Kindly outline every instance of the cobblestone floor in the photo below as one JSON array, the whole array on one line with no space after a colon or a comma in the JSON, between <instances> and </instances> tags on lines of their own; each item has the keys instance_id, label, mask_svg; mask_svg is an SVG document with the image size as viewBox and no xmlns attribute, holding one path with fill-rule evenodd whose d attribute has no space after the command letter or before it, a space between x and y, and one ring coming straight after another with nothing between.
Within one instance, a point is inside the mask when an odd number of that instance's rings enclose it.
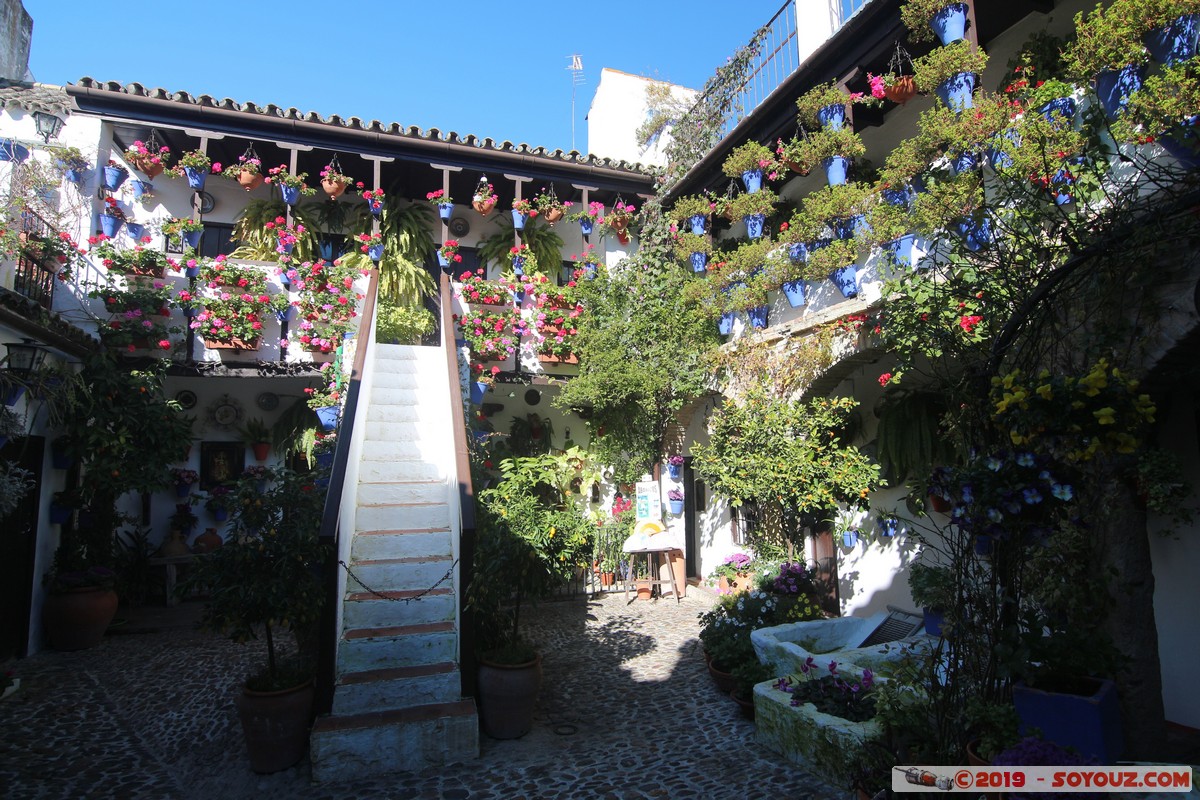
<instances>
[{"instance_id":1,"label":"cobblestone floor","mask_svg":"<svg viewBox=\"0 0 1200 800\"><path fill-rule=\"evenodd\" d=\"M367 779L350 784L312 784L307 761L281 773L262 777L250 772L232 700L240 678L264 656L259 645L240 645L189 629L150 626L145 634L109 636L98 648L78 653L45 652L9 665L23 681L20 692L0 704L0 799L56 800L106 798L235 799L242 798L444 798L512 800L543 798L721 798L789 800L847 797L755 745L753 723L742 719L730 699L716 692L699 651L697 615L712 604L713 596L693 588L680 604L671 599L626 603L620 593L596 599L546 602L528 613L528 629L539 640L544 656L544 685L532 732L520 740L500 742L482 736L480 759L422 772ZM188 614L187 604L172 615Z\"/></svg>"}]
</instances>

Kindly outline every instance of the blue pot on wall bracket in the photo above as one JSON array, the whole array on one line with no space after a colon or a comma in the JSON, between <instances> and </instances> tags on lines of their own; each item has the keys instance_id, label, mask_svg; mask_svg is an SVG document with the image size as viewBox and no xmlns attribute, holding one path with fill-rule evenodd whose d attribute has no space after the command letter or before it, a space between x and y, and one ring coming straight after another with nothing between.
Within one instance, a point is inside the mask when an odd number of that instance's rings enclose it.
<instances>
[{"instance_id":1,"label":"blue pot on wall bracket","mask_svg":"<svg viewBox=\"0 0 1200 800\"><path fill-rule=\"evenodd\" d=\"M280 189L283 202L289 206L294 206L299 200L301 192L300 187L287 186L280 184Z\"/></svg>"},{"instance_id":2,"label":"blue pot on wall bracket","mask_svg":"<svg viewBox=\"0 0 1200 800\"><path fill-rule=\"evenodd\" d=\"M789 259L794 263L807 263L808 249L804 242L798 242L789 245L788 252Z\"/></svg>"},{"instance_id":3,"label":"blue pot on wall bracket","mask_svg":"<svg viewBox=\"0 0 1200 800\"><path fill-rule=\"evenodd\" d=\"M1102 71L1095 77L1095 91L1106 116L1111 122L1123 111L1131 95L1142 87L1145 75L1145 67L1141 65L1129 65L1119 69Z\"/></svg>"},{"instance_id":4,"label":"blue pot on wall bracket","mask_svg":"<svg viewBox=\"0 0 1200 800\"><path fill-rule=\"evenodd\" d=\"M513 276L520 277L524 276L523 270L524 258L519 256L514 256L512 259Z\"/></svg>"},{"instance_id":5,"label":"blue pot on wall bracket","mask_svg":"<svg viewBox=\"0 0 1200 800\"><path fill-rule=\"evenodd\" d=\"M1196 128L1192 127L1179 134L1176 129L1158 137L1157 141L1169 155L1176 159L1186 170L1193 170L1200 167L1200 137L1196 132Z\"/></svg>"},{"instance_id":6,"label":"blue pot on wall bracket","mask_svg":"<svg viewBox=\"0 0 1200 800\"><path fill-rule=\"evenodd\" d=\"M84 171L83 169L75 167L68 167L64 169L64 178L68 181L77 184L81 183L83 179Z\"/></svg>"},{"instance_id":7,"label":"blue pot on wall bracket","mask_svg":"<svg viewBox=\"0 0 1200 800\"><path fill-rule=\"evenodd\" d=\"M579 220L580 224L581 232L584 236L590 235L594 229L594 221L586 217Z\"/></svg>"},{"instance_id":8,"label":"blue pot on wall bracket","mask_svg":"<svg viewBox=\"0 0 1200 800\"><path fill-rule=\"evenodd\" d=\"M1200 29L1198 22L1198 15L1193 13L1182 15L1166 25L1151 30L1143 35L1143 42L1154 60L1168 67L1190 59L1196 54L1197 36Z\"/></svg>"},{"instance_id":9,"label":"blue pot on wall bracket","mask_svg":"<svg viewBox=\"0 0 1200 800\"><path fill-rule=\"evenodd\" d=\"M948 45L965 37L967 17L967 6L963 3L951 3L937 12L930 20L930 26L943 46Z\"/></svg>"},{"instance_id":10,"label":"blue pot on wall bracket","mask_svg":"<svg viewBox=\"0 0 1200 800\"><path fill-rule=\"evenodd\" d=\"M199 191L204 189L207 176L207 170L202 170L191 167L184 167L185 174L189 187L194 190Z\"/></svg>"},{"instance_id":11,"label":"blue pot on wall bracket","mask_svg":"<svg viewBox=\"0 0 1200 800\"><path fill-rule=\"evenodd\" d=\"M140 241L145 233L145 229L143 224L131 222L125 222L125 228L126 232L130 237L136 241Z\"/></svg>"},{"instance_id":12,"label":"blue pot on wall bracket","mask_svg":"<svg viewBox=\"0 0 1200 800\"><path fill-rule=\"evenodd\" d=\"M822 163L826 174L827 184L831 186L842 185L846 183L848 177L849 161L846 157L840 156L833 156L825 159Z\"/></svg>"},{"instance_id":13,"label":"blue pot on wall bracket","mask_svg":"<svg viewBox=\"0 0 1200 800\"><path fill-rule=\"evenodd\" d=\"M977 77L974 73L962 72L951 76L937 85L935 93L943 105L958 113L973 107L973 94L977 81Z\"/></svg>"},{"instance_id":14,"label":"blue pot on wall bracket","mask_svg":"<svg viewBox=\"0 0 1200 800\"><path fill-rule=\"evenodd\" d=\"M763 305L751 307L745 310L751 324L754 328L760 330L766 328L768 324L769 312L769 306Z\"/></svg>"},{"instance_id":15,"label":"blue pot on wall bracket","mask_svg":"<svg viewBox=\"0 0 1200 800\"><path fill-rule=\"evenodd\" d=\"M749 238L756 239L762 237L765 220L765 214L751 214L743 217Z\"/></svg>"},{"instance_id":16,"label":"blue pot on wall bracket","mask_svg":"<svg viewBox=\"0 0 1200 800\"><path fill-rule=\"evenodd\" d=\"M381 261L384 253L384 243L379 243L377 244L372 244L368 246L368 254L370 259L377 264Z\"/></svg>"},{"instance_id":17,"label":"blue pot on wall bracket","mask_svg":"<svg viewBox=\"0 0 1200 800\"><path fill-rule=\"evenodd\" d=\"M687 218L691 233L697 235L701 235L705 234L707 218L705 215L698 214Z\"/></svg>"},{"instance_id":18,"label":"blue pot on wall bracket","mask_svg":"<svg viewBox=\"0 0 1200 800\"><path fill-rule=\"evenodd\" d=\"M49 520L51 524L64 524L69 520L72 510L70 507L62 505L52 501L50 505Z\"/></svg>"},{"instance_id":19,"label":"blue pot on wall bracket","mask_svg":"<svg viewBox=\"0 0 1200 800\"><path fill-rule=\"evenodd\" d=\"M1002 172L1011 167L1014 163L1012 156L1005 149L1005 141L1017 147L1021 145L1021 137L1019 131L1011 128L992 137L993 144L987 150L987 159L993 171Z\"/></svg>"},{"instance_id":20,"label":"blue pot on wall bracket","mask_svg":"<svg viewBox=\"0 0 1200 800\"><path fill-rule=\"evenodd\" d=\"M451 270L450 262L446 259L442 252L439 249L436 253L438 263L440 268L445 272L449 273Z\"/></svg>"},{"instance_id":21,"label":"blue pot on wall bracket","mask_svg":"<svg viewBox=\"0 0 1200 800\"><path fill-rule=\"evenodd\" d=\"M843 532L842 537L842 542L845 547L853 547L857 545L859 538L859 532L855 529L851 529Z\"/></svg>"},{"instance_id":22,"label":"blue pot on wall bracket","mask_svg":"<svg viewBox=\"0 0 1200 800\"><path fill-rule=\"evenodd\" d=\"M481 405L488 389L488 384L481 382L472 382L470 388L470 402L475 405Z\"/></svg>"},{"instance_id":23,"label":"blue pot on wall bracket","mask_svg":"<svg viewBox=\"0 0 1200 800\"><path fill-rule=\"evenodd\" d=\"M528 215L521 211L515 208L511 210L514 230L520 231L525 229L526 220Z\"/></svg>"},{"instance_id":24,"label":"blue pot on wall bracket","mask_svg":"<svg viewBox=\"0 0 1200 800\"><path fill-rule=\"evenodd\" d=\"M735 312L723 312L718 321L718 330L721 336L726 336L732 332L735 316Z\"/></svg>"},{"instance_id":25,"label":"blue pot on wall bracket","mask_svg":"<svg viewBox=\"0 0 1200 800\"><path fill-rule=\"evenodd\" d=\"M963 218L953 223L955 228L968 250L975 252L991 244L993 239L992 234L990 220L986 215L978 218Z\"/></svg>"},{"instance_id":26,"label":"blue pot on wall bracket","mask_svg":"<svg viewBox=\"0 0 1200 800\"><path fill-rule=\"evenodd\" d=\"M906 234L898 239L890 241L883 245L884 251L888 253L892 261L899 266L912 267L912 252L916 238L914 234Z\"/></svg>"},{"instance_id":27,"label":"blue pot on wall bracket","mask_svg":"<svg viewBox=\"0 0 1200 800\"><path fill-rule=\"evenodd\" d=\"M754 193L761 191L763 178L763 173L761 169L743 171L741 176L747 192Z\"/></svg>"},{"instance_id":28,"label":"blue pot on wall bracket","mask_svg":"<svg viewBox=\"0 0 1200 800\"><path fill-rule=\"evenodd\" d=\"M134 199L141 199L148 193L153 192L154 188L151 182L134 179L130 184L133 191Z\"/></svg>"},{"instance_id":29,"label":"blue pot on wall bracket","mask_svg":"<svg viewBox=\"0 0 1200 800\"><path fill-rule=\"evenodd\" d=\"M857 272L855 263L839 268L830 273L829 279L837 286L844 298L851 298L856 297L858 293L857 282Z\"/></svg>"},{"instance_id":30,"label":"blue pot on wall bracket","mask_svg":"<svg viewBox=\"0 0 1200 800\"><path fill-rule=\"evenodd\" d=\"M870 233L870 227L866 220L865 215L857 214L848 217L838 218L830 221L830 226L837 239L847 240L859 235L866 235Z\"/></svg>"},{"instance_id":31,"label":"blue pot on wall bracket","mask_svg":"<svg viewBox=\"0 0 1200 800\"><path fill-rule=\"evenodd\" d=\"M690 254L689 259L695 273L702 273L706 271L708 259L708 254L704 252L694 252Z\"/></svg>"},{"instance_id":32,"label":"blue pot on wall bracket","mask_svg":"<svg viewBox=\"0 0 1200 800\"><path fill-rule=\"evenodd\" d=\"M111 192L117 191L129 176L129 172L125 168L117 166L104 166L102 172L104 188Z\"/></svg>"},{"instance_id":33,"label":"blue pot on wall bracket","mask_svg":"<svg viewBox=\"0 0 1200 800\"><path fill-rule=\"evenodd\" d=\"M979 165L979 155L971 150L953 155L951 159L951 171L952 175L957 176L977 169Z\"/></svg>"},{"instance_id":34,"label":"blue pot on wall bracket","mask_svg":"<svg viewBox=\"0 0 1200 800\"><path fill-rule=\"evenodd\" d=\"M184 231L182 234L183 241L186 246L192 249L198 248L203 232L203 230L198 230L196 231Z\"/></svg>"},{"instance_id":35,"label":"blue pot on wall bracket","mask_svg":"<svg viewBox=\"0 0 1200 800\"><path fill-rule=\"evenodd\" d=\"M669 477L673 480L680 480L682 473L682 465L679 464L667 463Z\"/></svg>"},{"instance_id":36,"label":"blue pot on wall bracket","mask_svg":"<svg viewBox=\"0 0 1200 800\"><path fill-rule=\"evenodd\" d=\"M100 215L100 223L101 229L105 236L111 238L115 237L123 225L124 221L121 217L105 214Z\"/></svg>"},{"instance_id":37,"label":"blue pot on wall bracket","mask_svg":"<svg viewBox=\"0 0 1200 800\"><path fill-rule=\"evenodd\" d=\"M669 512L673 515L679 515L683 513L684 507L684 500L669 500L668 501Z\"/></svg>"},{"instance_id":38,"label":"blue pot on wall bracket","mask_svg":"<svg viewBox=\"0 0 1200 800\"><path fill-rule=\"evenodd\" d=\"M452 217L454 205L451 203L442 203L438 205L439 218L443 221L449 221Z\"/></svg>"},{"instance_id":39,"label":"blue pot on wall bracket","mask_svg":"<svg viewBox=\"0 0 1200 800\"><path fill-rule=\"evenodd\" d=\"M333 406L321 407L313 409L323 430L327 432L335 430L337 426L340 413L340 406L335 405Z\"/></svg>"},{"instance_id":40,"label":"blue pot on wall bracket","mask_svg":"<svg viewBox=\"0 0 1200 800\"><path fill-rule=\"evenodd\" d=\"M17 162L24 162L29 157L29 149L10 139L5 139L0 142L0 161Z\"/></svg>"},{"instance_id":41,"label":"blue pot on wall bracket","mask_svg":"<svg viewBox=\"0 0 1200 800\"><path fill-rule=\"evenodd\" d=\"M824 107L818 110L817 115L817 119L822 128L832 130L840 130L846 122L846 107L844 103L836 103Z\"/></svg>"},{"instance_id":42,"label":"blue pot on wall bracket","mask_svg":"<svg viewBox=\"0 0 1200 800\"><path fill-rule=\"evenodd\" d=\"M1038 110L1045 120L1054 123L1056 116L1068 122L1074 118L1076 112L1077 104L1073 97L1060 97L1052 100L1041 106Z\"/></svg>"},{"instance_id":43,"label":"blue pot on wall bracket","mask_svg":"<svg viewBox=\"0 0 1200 800\"><path fill-rule=\"evenodd\" d=\"M290 256L295 247L295 241L286 241L280 240L278 244L276 252L281 253L279 254Z\"/></svg>"},{"instance_id":44,"label":"blue pot on wall bracket","mask_svg":"<svg viewBox=\"0 0 1200 800\"><path fill-rule=\"evenodd\" d=\"M782 284L781 288L791 307L796 308L803 306L806 300L806 286L804 280L797 280L789 281Z\"/></svg>"}]
</instances>

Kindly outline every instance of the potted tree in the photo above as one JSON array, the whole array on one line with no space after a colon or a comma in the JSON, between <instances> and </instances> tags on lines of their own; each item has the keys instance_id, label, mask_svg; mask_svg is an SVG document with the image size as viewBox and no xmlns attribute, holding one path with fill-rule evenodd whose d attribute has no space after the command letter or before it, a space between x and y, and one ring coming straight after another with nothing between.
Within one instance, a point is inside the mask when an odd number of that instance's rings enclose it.
<instances>
[{"instance_id":1,"label":"potted tree","mask_svg":"<svg viewBox=\"0 0 1200 800\"><path fill-rule=\"evenodd\" d=\"M234 489L235 509L227 542L197 562L184 583L185 588L204 588L209 598L202 613L201 626L242 643L264 637L266 662L248 676L236 701L253 771L266 774L287 768L303 758L312 714L314 665L312 632L318 620L323 599L318 571L324 560L318 537L324 493L313 491L310 477L281 469L272 488L260 493L254 480L241 480ZM281 633L290 631L297 639L293 649L280 640Z\"/></svg>"}]
</instances>

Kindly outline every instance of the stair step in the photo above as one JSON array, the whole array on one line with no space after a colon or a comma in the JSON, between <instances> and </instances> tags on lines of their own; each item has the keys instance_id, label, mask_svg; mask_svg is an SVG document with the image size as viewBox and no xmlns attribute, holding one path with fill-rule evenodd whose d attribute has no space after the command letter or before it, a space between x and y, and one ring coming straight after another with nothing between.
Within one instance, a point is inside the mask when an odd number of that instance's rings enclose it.
<instances>
[{"instance_id":1,"label":"stair step","mask_svg":"<svg viewBox=\"0 0 1200 800\"><path fill-rule=\"evenodd\" d=\"M435 409L425 404L415 405L382 405L374 403L368 408L367 423L378 422L415 422L428 425L431 421L440 421L444 412L440 409Z\"/></svg>"},{"instance_id":2,"label":"stair step","mask_svg":"<svg viewBox=\"0 0 1200 800\"><path fill-rule=\"evenodd\" d=\"M374 378L375 384L371 390L370 401L372 405L386 406L405 406L414 407L418 405L420 400L420 392L413 388L397 388L379 385L378 374Z\"/></svg>"},{"instance_id":3,"label":"stair step","mask_svg":"<svg viewBox=\"0 0 1200 800\"><path fill-rule=\"evenodd\" d=\"M359 505L356 512L356 527L366 530L403 530L444 528L450 526L450 507L444 502L423 504L419 503Z\"/></svg>"},{"instance_id":4,"label":"stair step","mask_svg":"<svg viewBox=\"0 0 1200 800\"><path fill-rule=\"evenodd\" d=\"M399 558L432 557L444 556L452 552L451 532L448 526L429 528L397 529L378 529L356 532L351 543L351 561L368 561Z\"/></svg>"},{"instance_id":5,"label":"stair step","mask_svg":"<svg viewBox=\"0 0 1200 800\"><path fill-rule=\"evenodd\" d=\"M404 709L349 715L334 715L319 718L314 724L311 739L312 778L318 782L345 782L359 780L367 776L399 771L418 771L431 766L439 766L477 758L479 753L478 721L473 699L422 705Z\"/></svg>"},{"instance_id":6,"label":"stair step","mask_svg":"<svg viewBox=\"0 0 1200 800\"><path fill-rule=\"evenodd\" d=\"M392 439L377 438L369 429L366 439L363 443L360 459L364 461L414 461L432 460L436 455L436 448L431 444L423 444L416 438L400 438Z\"/></svg>"},{"instance_id":7,"label":"stair step","mask_svg":"<svg viewBox=\"0 0 1200 800\"><path fill-rule=\"evenodd\" d=\"M346 594L374 590L379 592L392 591L418 591L431 588L436 584L440 587L454 588L454 576L438 584L454 564L449 555L432 558L407 558L367 561L352 561L346 583Z\"/></svg>"},{"instance_id":8,"label":"stair step","mask_svg":"<svg viewBox=\"0 0 1200 800\"><path fill-rule=\"evenodd\" d=\"M437 622L414 625L392 626L376 628L367 628L351 629L344 632L343 639L347 641L362 639L386 639L398 637L417 636L436 633L451 632L455 630L454 622Z\"/></svg>"},{"instance_id":9,"label":"stair step","mask_svg":"<svg viewBox=\"0 0 1200 800\"><path fill-rule=\"evenodd\" d=\"M373 378L373 384L376 389L380 388L390 390L406 390L418 394L423 383L428 380L419 370L412 369L401 371L377 372Z\"/></svg>"},{"instance_id":10,"label":"stair step","mask_svg":"<svg viewBox=\"0 0 1200 800\"><path fill-rule=\"evenodd\" d=\"M343 622L346 628L377 628L416 625L440 622L454 622L456 618L456 603L452 588L443 586L424 593L414 590L403 592L384 592L385 597L396 598L391 601L366 592L348 593L343 604Z\"/></svg>"},{"instance_id":11,"label":"stair step","mask_svg":"<svg viewBox=\"0 0 1200 800\"><path fill-rule=\"evenodd\" d=\"M450 662L425 666L375 670L366 672L348 673L339 677L334 699L333 711L334 715L353 715L419 705L456 702L461 698L461 678L456 665Z\"/></svg>"},{"instance_id":12,"label":"stair step","mask_svg":"<svg viewBox=\"0 0 1200 800\"><path fill-rule=\"evenodd\" d=\"M418 461L364 461L359 464L359 475L360 481L373 482L390 482L436 480L443 477L441 468L435 464Z\"/></svg>"},{"instance_id":13,"label":"stair step","mask_svg":"<svg viewBox=\"0 0 1200 800\"><path fill-rule=\"evenodd\" d=\"M453 630L436 630L426 633L415 633L344 638L339 644L337 661L339 672L353 672L387 668L418 666L457 660L457 636ZM372 629L377 631L390 629Z\"/></svg>"},{"instance_id":14,"label":"stair step","mask_svg":"<svg viewBox=\"0 0 1200 800\"><path fill-rule=\"evenodd\" d=\"M428 503L447 502L447 487L444 481L413 481L409 482L359 482L357 500L360 505L376 505L388 503Z\"/></svg>"}]
</instances>

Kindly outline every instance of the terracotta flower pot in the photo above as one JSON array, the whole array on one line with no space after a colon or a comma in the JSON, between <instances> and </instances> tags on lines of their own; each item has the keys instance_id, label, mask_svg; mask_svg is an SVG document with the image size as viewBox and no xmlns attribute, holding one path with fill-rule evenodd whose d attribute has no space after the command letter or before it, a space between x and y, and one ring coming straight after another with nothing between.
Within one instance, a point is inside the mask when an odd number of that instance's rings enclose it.
<instances>
[{"instance_id":1,"label":"terracotta flower pot","mask_svg":"<svg viewBox=\"0 0 1200 800\"><path fill-rule=\"evenodd\" d=\"M914 97L917 93L915 84L911 76L899 76L892 85L885 87L884 92L887 99L893 102L903 105Z\"/></svg>"},{"instance_id":2,"label":"terracotta flower pot","mask_svg":"<svg viewBox=\"0 0 1200 800\"><path fill-rule=\"evenodd\" d=\"M163 173L164 168L161 162L156 163L147 158L141 158L138 163L134 165L137 168L150 180Z\"/></svg>"},{"instance_id":3,"label":"terracotta flower pot","mask_svg":"<svg viewBox=\"0 0 1200 800\"><path fill-rule=\"evenodd\" d=\"M719 691L725 694L729 694L736 688L736 683L732 673L726 672L718 667L711 659L708 663L708 669Z\"/></svg>"},{"instance_id":4,"label":"terracotta flower pot","mask_svg":"<svg viewBox=\"0 0 1200 800\"><path fill-rule=\"evenodd\" d=\"M270 442L254 442L251 446L254 456L257 461L265 461L268 457L270 450Z\"/></svg>"},{"instance_id":5,"label":"terracotta flower pot","mask_svg":"<svg viewBox=\"0 0 1200 800\"><path fill-rule=\"evenodd\" d=\"M51 646L56 650L69 651L88 649L100 643L117 610L118 597L115 591L99 587L86 587L63 592L47 594L43 611L43 620Z\"/></svg>"},{"instance_id":6,"label":"terracotta flower pot","mask_svg":"<svg viewBox=\"0 0 1200 800\"><path fill-rule=\"evenodd\" d=\"M261 186L264 182L264 177L260 174L252 172L248 170L241 170L237 177L237 182L247 191L251 191Z\"/></svg>"},{"instance_id":7,"label":"terracotta flower pot","mask_svg":"<svg viewBox=\"0 0 1200 800\"><path fill-rule=\"evenodd\" d=\"M335 199L340 196L345 192L347 184L341 181L331 181L326 179L322 179L321 184L324 191L331 199Z\"/></svg>"},{"instance_id":8,"label":"terracotta flower pot","mask_svg":"<svg viewBox=\"0 0 1200 800\"><path fill-rule=\"evenodd\" d=\"M472 206L477 212L484 216L489 215L495 207L496 201L492 200L488 202L473 201Z\"/></svg>"},{"instance_id":9,"label":"terracotta flower pot","mask_svg":"<svg viewBox=\"0 0 1200 800\"><path fill-rule=\"evenodd\" d=\"M564 213L561 208L552 208L542 213L546 223L553 224L562 219Z\"/></svg>"},{"instance_id":10,"label":"terracotta flower pot","mask_svg":"<svg viewBox=\"0 0 1200 800\"><path fill-rule=\"evenodd\" d=\"M313 680L286 690L271 692L257 692L243 687L243 692L236 700L238 715L243 729L252 770L260 774L274 773L294 765L303 758L307 745L314 695Z\"/></svg>"},{"instance_id":11,"label":"terracotta flower pot","mask_svg":"<svg viewBox=\"0 0 1200 800\"><path fill-rule=\"evenodd\" d=\"M485 734L495 739L513 739L521 737L531 730L533 722L533 712L542 677L540 653L533 661L515 665L503 665L481 660L478 676L479 712L481 725Z\"/></svg>"},{"instance_id":12,"label":"terracotta flower pot","mask_svg":"<svg viewBox=\"0 0 1200 800\"><path fill-rule=\"evenodd\" d=\"M619 233L623 233L628 228L629 222L629 217L626 215L613 215L610 220L612 228Z\"/></svg>"},{"instance_id":13,"label":"terracotta flower pot","mask_svg":"<svg viewBox=\"0 0 1200 800\"><path fill-rule=\"evenodd\" d=\"M738 706L741 714L745 719L751 720L755 720L755 708L753 698L746 700L739 696L736 688L728 694Z\"/></svg>"}]
</instances>

